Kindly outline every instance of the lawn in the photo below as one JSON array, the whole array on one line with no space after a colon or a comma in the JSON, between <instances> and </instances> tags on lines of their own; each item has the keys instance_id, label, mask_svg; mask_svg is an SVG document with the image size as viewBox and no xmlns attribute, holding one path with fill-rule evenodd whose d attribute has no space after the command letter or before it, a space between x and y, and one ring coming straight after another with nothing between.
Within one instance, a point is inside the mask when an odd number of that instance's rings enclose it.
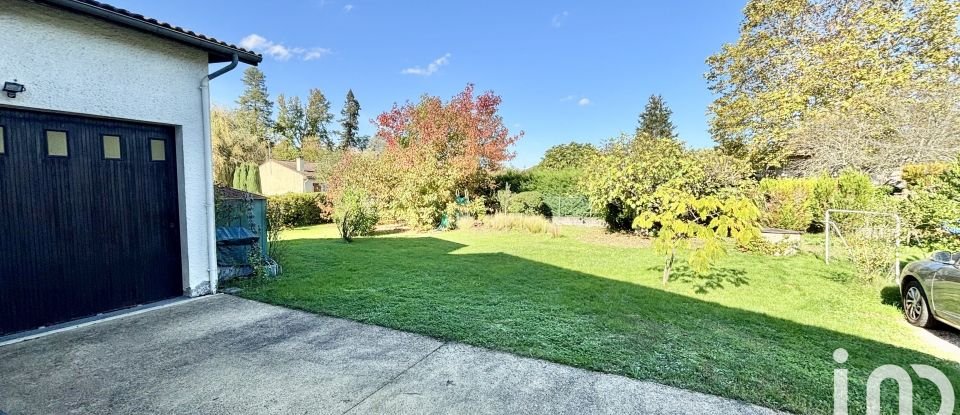
<instances>
[{"instance_id":1,"label":"lawn","mask_svg":"<svg viewBox=\"0 0 960 415\"><path fill-rule=\"evenodd\" d=\"M865 413L865 381L872 370L884 364L908 365L918 363L936 366L960 386L960 365L933 357L938 353L904 323L895 304L899 300L895 290L866 286L853 280L851 267L841 263L827 266L812 253L782 259L733 253L708 275L696 275L682 268L666 288L660 284L661 259L635 238L600 235L600 231L565 227L562 237L470 229L439 233L401 233L358 239L352 245L339 241L332 225L322 225L288 232L283 276L274 280L238 282L244 297L303 310L340 317L571 365L723 396L797 413L833 413L833 370L849 368L851 413ZM915 403L922 413L934 413L939 405L938 394L930 382L915 381ZM885 412L893 412L895 390L890 382L885 383ZM832 357L836 348L845 348L851 356L846 364L837 364Z\"/></svg>"}]
</instances>

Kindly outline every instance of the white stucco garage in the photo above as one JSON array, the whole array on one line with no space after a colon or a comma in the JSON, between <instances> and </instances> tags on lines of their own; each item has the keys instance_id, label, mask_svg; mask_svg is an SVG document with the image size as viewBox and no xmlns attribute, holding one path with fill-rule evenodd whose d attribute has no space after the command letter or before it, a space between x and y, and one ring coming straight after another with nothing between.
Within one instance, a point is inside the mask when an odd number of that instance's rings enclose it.
<instances>
[{"instance_id":1,"label":"white stucco garage","mask_svg":"<svg viewBox=\"0 0 960 415\"><path fill-rule=\"evenodd\" d=\"M171 295L199 296L215 290L217 275L213 234L212 181L210 147L208 73L240 63L256 65L262 58L257 54L217 40L97 2L81 0L0 0L0 25L4 33L0 48L0 83L7 83L12 92L21 84L25 91L0 94L0 175L0 209L5 242L0 242L0 323L0 335L64 321ZM134 279L166 267L176 267L175 289L151 279L168 277L158 274L127 284L124 274ZM55 310L51 303L77 303L74 310Z\"/></svg>"}]
</instances>

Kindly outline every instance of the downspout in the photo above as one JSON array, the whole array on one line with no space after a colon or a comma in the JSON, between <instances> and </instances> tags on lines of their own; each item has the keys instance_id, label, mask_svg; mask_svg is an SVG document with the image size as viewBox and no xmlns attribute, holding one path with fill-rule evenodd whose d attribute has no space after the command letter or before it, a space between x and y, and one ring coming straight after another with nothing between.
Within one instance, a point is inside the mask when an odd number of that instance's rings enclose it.
<instances>
[{"instance_id":1,"label":"downspout","mask_svg":"<svg viewBox=\"0 0 960 415\"><path fill-rule=\"evenodd\" d=\"M207 242L208 265L207 269L210 294L216 294L218 286L218 276L216 252L215 207L213 179L212 138L210 119L209 81L214 79L232 70L238 66L239 59L238 54L234 53L230 64L204 77L201 81L200 85L204 148L205 172L205 183L207 187L206 200L205 204L207 225Z\"/></svg>"}]
</instances>

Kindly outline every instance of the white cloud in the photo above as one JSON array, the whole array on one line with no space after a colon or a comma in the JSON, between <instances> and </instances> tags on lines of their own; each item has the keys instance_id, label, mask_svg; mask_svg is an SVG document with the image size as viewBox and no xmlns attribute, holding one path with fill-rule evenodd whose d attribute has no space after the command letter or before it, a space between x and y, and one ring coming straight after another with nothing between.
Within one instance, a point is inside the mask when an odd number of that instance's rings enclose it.
<instances>
[{"instance_id":1,"label":"white cloud","mask_svg":"<svg viewBox=\"0 0 960 415\"><path fill-rule=\"evenodd\" d=\"M404 69L400 72L403 74L425 76L429 76L438 71L443 66L449 64L449 60L452 55L449 52L444 55L436 59L432 62L428 64L426 68L418 66Z\"/></svg>"},{"instance_id":2,"label":"white cloud","mask_svg":"<svg viewBox=\"0 0 960 415\"><path fill-rule=\"evenodd\" d=\"M298 47L290 47L283 44L274 42L254 33L247 36L242 39L239 44L242 48L261 53L271 57L279 61L286 61L295 58L306 61L318 59L330 53L330 49L315 47L310 48Z\"/></svg>"},{"instance_id":3,"label":"white cloud","mask_svg":"<svg viewBox=\"0 0 960 415\"><path fill-rule=\"evenodd\" d=\"M561 27L565 22L569 14L566 10L562 12L557 14L552 17L551 21L551 25L556 28Z\"/></svg>"},{"instance_id":4,"label":"white cloud","mask_svg":"<svg viewBox=\"0 0 960 415\"><path fill-rule=\"evenodd\" d=\"M269 42L266 39L259 35L255 34L252 34L247 36L242 39L239 45L244 48L251 50L258 49Z\"/></svg>"},{"instance_id":5,"label":"white cloud","mask_svg":"<svg viewBox=\"0 0 960 415\"><path fill-rule=\"evenodd\" d=\"M303 61L308 61L318 59L333 52L329 49L325 48L312 48L304 53L302 57Z\"/></svg>"},{"instance_id":6,"label":"white cloud","mask_svg":"<svg viewBox=\"0 0 960 415\"><path fill-rule=\"evenodd\" d=\"M352 4L347 4L343 6L343 10L348 13L351 12L354 7Z\"/></svg>"},{"instance_id":7,"label":"white cloud","mask_svg":"<svg viewBox=\"0 0 960 415\"><path fill-rule=\"evenodd\" d=\"M573 95L568 95L560 99L560 102L574 102L580 106L587 106L592 104L592 101L588 98L583 96Z\"/></svg>"}]
</instances>

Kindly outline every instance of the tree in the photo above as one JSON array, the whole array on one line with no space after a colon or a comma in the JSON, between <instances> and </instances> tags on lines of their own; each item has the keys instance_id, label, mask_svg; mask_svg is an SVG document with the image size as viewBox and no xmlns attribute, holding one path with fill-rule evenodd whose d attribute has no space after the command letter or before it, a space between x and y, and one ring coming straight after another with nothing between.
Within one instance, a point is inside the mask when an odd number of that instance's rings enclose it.
<instances>
[{"instance_id":1,"label":"tree","mask_svg":"<svg viewBox=\"0 0 960 415\"><path fill-rule=\"evenodd\" d=\"M639 124L637 130L637 134L645 134L651 137L658 138L676 138L675 128L670 118L672 114L661 95L651 95L648 100L643 113L639 115Z\"/></svg>"},{"instance_id":2,"label":"tree","mask_svg":"<svg viewBox=\"0 0 960 415\"><path fill-rule=\"evenodd\" d=\"M345 102L341 113L342 117L340 121L341 125L341 133L340 150L346 150L352 148L361 148L358 138L360 104L355 98L351 88L347 93Z\"/></svg>"},{"instance_id":3,"label":"tree","mask_svg":"<svg viewBox=\"0 0 960 415\"><path fill-rule=\"evenodd\" d=\"M901 168L907 165L951 161L960 151L960 88L947 83L932 87L911 87L910 91L896 90L880 96L865 96L860 99L869 101L845 111L839 109L819 111L811 114L806 122L789 135L794 156L788 164L789 172L804 175L815 175L823 172L834 175L845 169L852 168L865 172L877 183L894 183L899 181Z\"/></svg>"},{"instance_id":4,"label":"tree","mask_svg":"<svg viewBox=\"0 0 960 415\"><path fill-rule=\"evenodd\" d=\"M610 228L616 230L629 230L638 212L649 209L653 194L659 186L684 175L684 170L692 164L684 162L687 158L686 151L682 142L671 137L657 138L644 134L634 137L623 135L610 141L598 155L594 156L584 170L582 182L585 193L591 201L594 211L602 213Z\"/></svg>"},{"instance_id":5,"label":"tree","mask_svg":"<svg viewBox=\"0 0 960 415\"><path fill-rule=\"evenodd\" d=\"M885 96L889 90L903 89L910 83L933 85L944 82L956 83L960 58L960 42L956 27L960 7L955 0L879 1L849 0L752 0L746 5L738 41L726 45L707 60L709 67L707 78L710 90L718 96L709 108L711 133L721 149L728 154L747 159L758 174L765 175L777 172L792 155L791 132L818 111L845 111L868 102L857 98L861 96Z\"/></svg>"},{"instance_id":6,"label":"tree","mask_svg":"<svg viewBox=\"0 0 960 415\"><path fill-rule=\"evenodd\" d=\"M551 147L546 150L542 159L537 167L549 169L579 169L586 165L592 157L598 153L597 149L592 144L572 142L568 144L562 144Z\"/></svg>"},{"instance_id":7,"label":"tree","mask_svg":"<svg viewBox=\"0 0 960 415\"><path fill-rule=\"evenodd\" d=\"M270 158L276 160L294 160L302 156L301 150L296 147L289 139L282 137L272 146L270 153Z\"/></svg>"},{"instance_id":8,"label":"tree","mask_svg":"<svg viewBox=\"0 0 960 415\"><path fill-rule=\"evenodd\" d=\"M688 262L691 269L699 273L706 272L720 258L725 254L725 241L729 235L741 246L746 246L760 235L757 223L760 213L756 205L749 199L741 197L722 198L715 196L700 197L666 184L657 189L652 196L653 203L651 209L641 212L633 222L633 227L640 229L651 229L657 226L654 247L658 253L665 256L665 262L662 279L664 286L668 283L673 269L677 254L696 246L689 255Z\"/></svg>"},{"instance_id":9,"label":"tree","mask_svg":"<svg viewBox=\"0 0 960 415\"><path fill-rule=\"evenodd\" d=\"M247 163L239 165L235 171L233 179L232 188L258 194L262 192L258 165Z\"/></svg>"},{"instance_id":10,"label":"tree","mask_svg":"<svg viewBox=\"0 0 960 415\"><path fill-rule=\"evenodd\" d=\"M377 135L386 142L387 147L381 158L382 163L390 169L389 185L392 212L414 226L425 228L436 225L448 204L453 202L457 193L479 194L490 189L492 172L500 169L505 161L513 157L508 148L523 135L511 135L497 111L502 99L491 92L475 96L473 85L468 85L462 92L446 102L437 97L425 95L417 102L395 107L377 117Z\"/></svg>"},{"instance_id":11,"label":"tree","mask_svg":"<svg viewBox=\"0 0 960 415\"><path fill-rule=\"evenodd\" d=\"M234 171L238 165L245 163L262 164L266 157L266 146L258 137L242 126L237 113L226 109L215 107L211 113L211 127L213 151L214 182L220 185L227 186L232 183Z\"/></svg>"},{"instance_id":12,"label":"tree","mask_svg":"<svg viewBox=\"0 0 960 415\"><path fill-rule=\"evenodd\" d=\"M308 127L304 108L301 104L299 97L294 96L288 100L282 93L277 100L277 118L274 124L274 130L280 138L288 140L293 147L299 149L302 141L307 132Z\"/></svg>"},{"instance_id":13,"label":"tree","mask_svg":"<svg viewBox=\"0 0 960 415\"><path fill-rule=\"evenodd\" d=\"M244 72L242 79L244 86L244 91L237 100L239 118L241 125L261 141L265 142L268 138L268 134L272 126L271 120L273 107L273 103L270 101L263 72L256 67L250 66Z\"/></svg>"},{"instance_id":14,"label":"tree","mask_svg":"<svg viewBox=\"0 0 960 415\"><path fill-rule=\"evenodd\" d=\"M305 122L305 128L304 135L308 137L314 137L326 150L333 150L333 143L326 125L333 121L333 114L330 113L330 103L320 89L310 89L306 107L304 108ZM357 104L357 112L359 112L359 104Z\"/></svg>"}]
</instances>

